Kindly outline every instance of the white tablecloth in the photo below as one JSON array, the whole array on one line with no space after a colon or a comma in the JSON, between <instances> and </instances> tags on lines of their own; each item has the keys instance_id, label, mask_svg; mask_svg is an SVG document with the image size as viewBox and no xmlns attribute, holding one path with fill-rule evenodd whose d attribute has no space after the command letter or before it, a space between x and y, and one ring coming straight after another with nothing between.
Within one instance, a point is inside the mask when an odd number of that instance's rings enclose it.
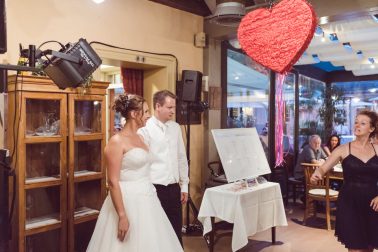
<instances>
[{"instance_id":1,"label":"white tablecloth","mask_svg":"<svg viewBox=\"0 0 378 252\"><path fill-rule=\"evenodd\" d=\"M234 185L228 184L206 189L199 212L198 219L204 226L204 235L212 230L211 221L211 217L217 217L230 223L234 223L232 239L232 250L235 251L247 245L248 241L248 236L251 236L258 232L263 231L269 228L277 226L287 226L287 222L279 184L268 182L254 187L235 192L229 189Z\"/></svg>"}]
</instances>

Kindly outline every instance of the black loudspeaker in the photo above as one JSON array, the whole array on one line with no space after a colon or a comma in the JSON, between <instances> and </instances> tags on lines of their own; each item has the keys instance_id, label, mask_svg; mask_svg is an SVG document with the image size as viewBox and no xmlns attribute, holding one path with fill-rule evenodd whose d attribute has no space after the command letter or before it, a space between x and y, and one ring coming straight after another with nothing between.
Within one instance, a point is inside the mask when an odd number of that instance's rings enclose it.
<instances>
[{"instance_id":1,"label":"black loudspeaker","mask_svg":"<svg viewBox=\"0 0 378 252\"><path fill-rule=\"evenodd\" d=\"M183 70L182 73L182 95L178 97L183 101L191 102L195 102L200 101L201 96L202 82L202 73L198 71L187 70Z\"/></svg>"},{"instance_id":2,"label":"black loudspeaker","mask_svg":"<svg viewBox=\"0 0 378 252\"><path fill-rule=\"evenodd\" d=\"M188 102L181 100L183 99L178 99L176 105L176 122L180 124L181 125L186 125L188 124L187 117L187 105L193 102ZM201 113L199 113L195 111L191 111L190 116L190 124L201 124ZM182 97L183 93L183 85L182 81L177 81L176 86L176 94L178 98Z\"/></svg>"},{"instance_id":3,"label":"black loudspeaker","mask_svg":"<svg viewBox=\"0 0 378 252\"><path fill-rule=\"evenodd\" d=\"M6 27L6 15L5 4L5 0L0 0L0 54L4 54L7 50L7 44Z\"/></svg>"}]
</instances>

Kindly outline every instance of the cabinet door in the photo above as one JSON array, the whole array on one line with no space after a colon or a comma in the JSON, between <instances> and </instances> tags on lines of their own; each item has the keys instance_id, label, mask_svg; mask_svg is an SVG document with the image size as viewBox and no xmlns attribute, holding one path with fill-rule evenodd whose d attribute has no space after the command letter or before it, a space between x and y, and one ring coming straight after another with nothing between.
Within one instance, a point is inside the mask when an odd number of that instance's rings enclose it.
<instances>
[{"instance_id":1,"label":"cabinet door","mask_svg":"<svg viewBox=\"0 0 378 252\"><path fill-rule=\"evenodd\" d=\"M14 125L13 132L19 132L16 136L11 137L18 147L15 155L17 164L18 204L17 210L19 215L18 222L18 241L19 251L33 251L42 248L46 251L66 251L67 195L67 177L66 160L67 132L66 128L67 106L67 98L66 94L48 93L18 92L16 97L20 100L15 109L21 113L20 121Z\"/></svg>"},{"instance_id":2,"label":"cabinet door","mask_svg":"<svg viewBox=\"0 0 378 252\"><path fill-rule=\"evenodd\" d=\"M69 178L68 182L69 192L69 211L71 215L69 222L69 251L85 251L94 228L94 224L96 220L105 196L105 174L103 152L105 144L106 130L105 112L106 110L105 97L97 95L81 95L69 94L69 111L68 115L69 125ZM81 239L76 238L81 237Z\"/></svg>"}]
</instances>

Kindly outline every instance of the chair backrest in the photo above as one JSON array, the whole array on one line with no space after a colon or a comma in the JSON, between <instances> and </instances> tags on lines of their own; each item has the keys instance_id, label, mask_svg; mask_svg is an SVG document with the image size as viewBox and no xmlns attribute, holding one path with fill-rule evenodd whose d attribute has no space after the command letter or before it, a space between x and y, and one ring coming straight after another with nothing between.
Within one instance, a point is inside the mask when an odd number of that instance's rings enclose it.
<instances>
[{"instance_id":1,"label":"chair backrest","mask_svg":"<svg viewBox=\"0 0 378 252\"><path fill-rule=\"evenodd\" d=\"M285 155L284 153L284 162L283 166L286 172L289 177L292 177L294 173L295 162L294 161L294 155L290 153L286 153Z\"/></svg>"},{"instance_id":2,"label":"chair backrest","mask_svg":"<svg viewBox=\"0 0 378 252\"><path fill-rule=\"evenodd\" d=\"M305 178L306 190L306 194L312 189L325 189L326 195L326 197L329 197L329 188L330 190L329 183L329 177L328 173L324 175L323 179L318 181L316 184L312 184L310 180L311 176L320 165L319 164L305 163L301 163L302 168L303 167Z\"/></svg>"},{"instance_id":3,"label":"chair backrest","mask_svg":"<svg viewBox=\"0 0 378 252\"><path fill-rule=\"evenodd\" d=\"M212 176L216 177L220 175L224 174L224 172L222 164L220 161L212 161L207 164L208 168L210 171Z\"/></svg>"}]
</instances>

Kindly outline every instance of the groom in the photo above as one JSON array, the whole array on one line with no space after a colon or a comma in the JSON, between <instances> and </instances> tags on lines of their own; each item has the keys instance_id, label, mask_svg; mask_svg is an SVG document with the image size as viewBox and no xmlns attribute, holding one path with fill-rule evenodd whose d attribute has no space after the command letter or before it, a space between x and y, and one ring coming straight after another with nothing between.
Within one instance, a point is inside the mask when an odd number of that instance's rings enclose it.
<instances>
[{"instance_id":1,"label":"groom","mask_svg":"<svg viewBox=\"0 0 378 252\"><path fill-rule=\"evenodd\" d=\"M181 232L182 226L182 204L186 203L188 199L188 182L189 184L187 159L180 126L172 120L175 113L176 105L176 96L168 90L163 90L155 93L153 99L154 115L147 121L146 126L140 129L138 133L142 135L149 148L151 155L151 180L157 191L157 195L165 212L166 213L181 244L183 244Z\"/></svg>"}]
</instances>

